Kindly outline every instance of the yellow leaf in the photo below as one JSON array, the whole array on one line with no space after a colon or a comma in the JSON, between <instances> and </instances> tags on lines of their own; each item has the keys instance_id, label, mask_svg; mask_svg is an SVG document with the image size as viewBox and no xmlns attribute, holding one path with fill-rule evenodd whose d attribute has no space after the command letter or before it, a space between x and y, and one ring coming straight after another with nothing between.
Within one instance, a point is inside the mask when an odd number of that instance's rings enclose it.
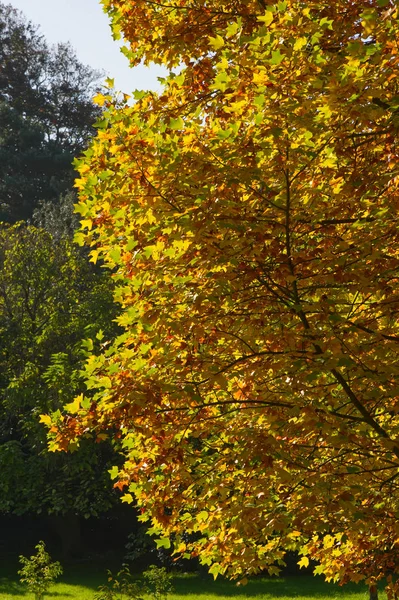
<instances>
[{"instance_id":1,"label":"yellow leaf","mask_svg":"<svg viewBox=\"0 0 399 600\"><path fill-rule=\"evenodd\" d=\"M99 251L95 249L90 252L90 259L95 265L98 259Z\"/></svg>"},{"instance_id":2,"label":"yellow leaf","mask_svg":"<svg viewBox=\"0 0 399 600\"><path fill-rule=\"evenodd\" d=\"M291 532L291 537L299 537L301 534L301 532L296 530Z\"/></svg>"},{"instance_id":3,"label":"yellow leaf","mask_svg":"<svg viewBox=\"0 0 399 600\"><path fill-rule=\"evenodd\" d=\"M80 221L82 229L88 228L87 229L90 231L92 228L93 223L91 219L84 219Z\"/></svg>"},{"instance_id":4,"label":"yellow leaf","mask_svg":"<svg viewBox=\"0 0 399 600\"><path fill-rule=\"evenodd\" d=\"M52 420L50 416L46 414L47 415L40 415L39 423L44 423L45 425L50 426L52 422Z\"/></svg>"},{"instance_id":5,"label":"yellow leaf","mask_svg":"<svg viewBox=\"0 0 399 600\"><path fill-rule=\"evenodd\" d=\"M93 97L93 102L98 105L101 106L103 106L106 100L106 98L103 94L99 93Z\"/></svg>"},{"instance_id":6,"label":"yellow leaf","mask_svg":"<svg viewBox=\"0 0 399 600\"><path fill-rule=\"evenodd\" d=\"M305 37L299 37L296 41L294 45L294 51L296 51L300 50L305 46L307 45L307 38Z\"/></svg>"},{"instance_id":7,"label":"yellow leaf","mask_svg":"<svg viewBox=\"0 0 399 600\"><path fill-rule=\"evenodd\" d=\"M133 502L133 497L130 493L126 493L121 497L121 501L129 504Z\"/></svg>"},{"instance_id":8,"label":"yellow leaf","mask_svg":"<svg viewBox=\"0 0 399 600\"><path fill-rule=\"evenodd\" d=\"M69 413L74 414L78 412L80 408L81 402L83 398L83 394L81 394L75 398L72 402L65 405L65 410Z\"/></svg>"},{"instance_id":9,"label":"yellow leaf","mask_svg":"<svg viewBox=\"0 0 399 600\"><path fill-rule=\"evenodd\" d=\"M220 35L217 35L215 38L211 37L209 37L209 42L211 46L214 50L217 50L224 46L225 43L223 39Z\"/></svg>"},{"instance_id":10,"label":"yellow leaf","mask_svg":"<svg viewBox=\"0 0 399 600\"><path fill-rule=\"evenodd\" d=\"M90 171L90 166L86 163L82 165L78 168L79 173L83 175L85 173Z\"/></svg>"},{"instance_id":11,"label":"yellow leaf","mask_svg":"<svg viewBox=\"0 0 399 600\"><path fill-rule=\"evenodd\" d=\"M334 544L334 537L330 535L326 535L323 540L323 545L325 549L331 548Z\"/></svg>"},{"instance_id":12,"label":"yellow leaf","mask_svg":"<svg viewBox=\"0 0 399 600\"><path fill-rule=\"evenodd\" d=\"M309 558L305 556L304 555L298 563L298 565L301 569L302 567L307 568L309 565Z\"/></svg>"},{"instance_id":13,"label":"yellow leaf","mask_svg":"<svg viewBox=\"0 0 399 600\"><path fill-rule=\"evenodd\" d=\"M268 26L272 23L273 19L273 15L271 11L269 10L267 10L263 16L259 16L258 15L257 20L262 22L267 26Z\"/></svg>"}]
</instances>

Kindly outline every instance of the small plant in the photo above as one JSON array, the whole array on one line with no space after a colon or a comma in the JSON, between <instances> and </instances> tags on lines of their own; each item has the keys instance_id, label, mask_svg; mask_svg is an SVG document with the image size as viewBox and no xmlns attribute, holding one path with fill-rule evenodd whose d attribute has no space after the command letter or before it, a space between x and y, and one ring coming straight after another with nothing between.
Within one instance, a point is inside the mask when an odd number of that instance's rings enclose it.
<instances>
[{"instance_id":1,"label":"small plant","mask_svg":"<svg viewBox=\"0 0 399 600\"><path fill-rule=\"evenodd\" d=\"M154 565L150 566L148 570L143 573L143 577L144 581L133 581L128 565L123 565L122 569L114 577L110 571L108 571L108 584L99 587L94 600L144 600L144 595L148 594L152 600L167 600L168 593L172 591L172 575L167 573L164 567L160 568Z\"/></svg>"},{"instance_id":2,"label":"small plant","mask_svg":"<svg viewBox=\"0 0 399 600\"><path fill-rule=\"evenodd\" d=\"M51 562L51 556L46 552L44 542L40 541L34 548L38 551L29 558L22 556L18 557L22 567L18 572L21 582L26 584L30 592L34 593L36 600L43 600L44 596L55 579L62 574L63 570L59 562Z\"/></svg>"},{"instance_id":3,"label":"small plant","mask_svg":"<svg viewBox=\"0 0 399 600\"><path fill-rule=\"evenodd\" d=\"M173 591L172 579L172 575L168 573L165 567L159 567L152 565L143 573L143 577L146 583L144 587L145 591L155 600L166 600L169 593Z\"/></svg>"},{"instance_id":4,"label":"small plant","mask_svg":"<svg viewBox=\"0 0 399 600\"><path fill-rule=\"evenodd\" d=\"M131 600L143 600L142 594L143 594L142 586L139 585L139 583L132 581L132 576L128 566L124 564L119 572L114 577L110 571L107 571L108 575L108 584L99 587L98 592L95 596L95 600L123 600L124 596Z\"/></svg>"}]
</instances>

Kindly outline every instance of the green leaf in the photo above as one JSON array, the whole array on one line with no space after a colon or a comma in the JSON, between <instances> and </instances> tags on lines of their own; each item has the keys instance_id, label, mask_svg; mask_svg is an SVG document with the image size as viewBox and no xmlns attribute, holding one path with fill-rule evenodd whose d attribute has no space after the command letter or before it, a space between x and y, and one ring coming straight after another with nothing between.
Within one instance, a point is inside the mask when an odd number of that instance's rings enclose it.
<instances>
[{"instance_id":1,"label":"green leaf","mask_svg":"<svg viewBox=\"0 0 399 600\"><path fill-rule=\"evenodd\" d=\"M196 516L197 521L201 522L205 522L208 518L208 512L204 510L199 513L198 512L197 518Z\"/></svg>"},{"instance_id":2,"label":"green leaf","mask_svg":"<svg viewBox=\"0 0 399 600\"><path fill-rule=\"evenodd\" d=\"M224 571L223 567L219 564L217 563L213 563L209 570L209 573L214 576L215 581L217 577L224 572Z\"/></svg>"},{"instance_id":3,"label":"green leaf","mask_svg":"<svg viewBox=\"0 0 399 600\"><path fill-rule=\"evenodd\" d=\"M169 122L169 127L174 130L180 130L184 128L184 122L182 118L180 117L179 117L175 119L173 118L171 118Z\"/></svg>"},{"instance_id":4,"label":"green leaf","mask_svg":"<svg viewBox=\"0 0 399 600\"><path fill-rule=\"evenodd\" d=\"M278 50L272 51L272 58L268 61L273 65L279 65L283 61L285 56L280 52L280 49L276 49Z\"/></svg>"},{"instance_id":5,"label":"green leaf","mask_svg":"<svg viewBox=\"0 0 399 600\"><path fill-rule=\"evenodd\" d=\"M214 81L214 84L212 84L211 89L217 89L221 91L225 91L230 83L230 79L226 72L219 72Z\"/></svg>"},{"instance_id":6,"label":"green leaf","mask_svg":"<svg viewBox=\"0 0 399 600\"><path fill-rule=\"evenodd\" d=\"M120 264L121 260L121 248L119 247L114 247L109 253L108 255L111 260L117 265Z\"/></svg>"},{"instance_id":7,"label":"green leaf","mask_svg":"<svg viewBox=\"0 0 399 600\"><path fill-rule=\"evenodd\" d=\"M266 99L266 98L264 94L260 94L254 98L254 105L260 108L265 105Z\"/></svg>"},{"instance_id":8,"label":"green leaf","mask_svg":"<svg viewBox=\"0 0 399 600\"><path fill-rule=\"evenodd\" d=\"M99 120L98 120L93 126L98 129L105 129L107 128L109 124L109 120L107 118L103 118Z\"/></svg>"},{"instance_id":9,"label":"green leaf","mask_svg":"<svg viewBox=\"0 0 399 600\"><path fill-rule=\"evenodd\" d=\"M118 476L119 472L119 468L117 466L113 466L108 472L109 472L111 479L116 479Z\"/></svg>"},{"instance_id":10,"label":"green leaf","mask_svg":"<svg viewBox=\"0 0 399 600\"><path fill-rule=\"evenodd\" d=\"M228 37L232 37L236 35L242 25L237 22L234 22L229 24L226 30L226 33Z\"/></svg>"},{"instance_id":11,"label":"green leaf","mask_svg":"<svg viewBox=\"0 0 399 600\"><path fill-rule=\"evenodd\" d=\"M170 538L168 537L162 537L164 538L157 539L156 542L157 549L161 548L170 549L171 545Z\"/></svg>"},{"instance_id":12,"label":"green leaf","mask_svg":"<svg viewBox=\"0 0 399 600\"><path fill-rule=\"evenodd\" d=\"M90 398L83 396L81 401L81 405L84 410L88 410L90 408L92 401Z\"/></svg>"}]
</instances>

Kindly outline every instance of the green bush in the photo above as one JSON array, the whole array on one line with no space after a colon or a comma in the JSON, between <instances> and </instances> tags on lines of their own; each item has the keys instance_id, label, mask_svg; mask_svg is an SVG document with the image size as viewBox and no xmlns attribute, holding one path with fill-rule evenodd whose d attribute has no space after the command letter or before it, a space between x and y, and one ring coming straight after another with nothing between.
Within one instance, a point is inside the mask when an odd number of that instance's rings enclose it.
<instances>
[{"instance_id":1,"label":"green bush","mask_svg":"<svg viewBox=\"0 0 399 600\"><path fill-rule=\"evenodd\" d=\"M145 582L144 586L145 592L151 596L153 600L166 600L169 593L173 591L172 580L172 575L168 573L165 567L160 568L152 564L143 574Z\"/></svg>"},{"instance_id":2,"label":"green bush","mask_svg":"<svg viewBox=\"0 0 399 600\"><path fill-rule=\"evenodd\" d=\"M29 558L22 556L18 557L22 567L18 572L21 582L26 584L29 591L35 594L35 600L42 600L47 592L49 588L56 578L62 574L63 570L59 562L51 562L51 556L46 552L44 542L40 541L34 548L38 551Z\"/></svg>"}]
</instances>

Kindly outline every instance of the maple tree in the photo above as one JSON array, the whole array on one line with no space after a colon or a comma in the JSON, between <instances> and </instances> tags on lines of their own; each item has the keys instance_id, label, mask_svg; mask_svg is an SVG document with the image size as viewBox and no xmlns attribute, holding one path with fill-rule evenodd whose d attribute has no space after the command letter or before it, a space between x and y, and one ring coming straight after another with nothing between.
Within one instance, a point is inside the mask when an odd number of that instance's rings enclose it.
<instances>
[{"instance_id":1,"label":"maple tree","mask_svg":"<svg viewBox=\"0 0 399 600\"><path fill-rule=\"evenodd\" d=\"M64 449L90 431L106 433L120 444L126 455L124 468L112 470L127 503L135 498L161 547L173 543L177 554L198 555L216 577L219 572L234 577L264 568L276 574L287 549L300 549L302 567L317 559L316 572L341 583L365 580L374 596L376 582L386 576L390 598L397 592L399 426L398 345L398 131L399 119L397 6L388 0L338 0L334 3L255 0L103 0L116 37L122 34L127 44L124 52L134 66L140 62L164 64L170 71L161 93L135 91L133 103L110 92L96 98L106 108L97 137L78 165L81 225L77 240L91 246L92 261L100 258L113 272L122 313L118 320L126 332L100 354L92 354L86 366L88 386L97 390L93 403L78 397L66 417L53 418L51 448Z\"/></svg>"}]
</instances>

